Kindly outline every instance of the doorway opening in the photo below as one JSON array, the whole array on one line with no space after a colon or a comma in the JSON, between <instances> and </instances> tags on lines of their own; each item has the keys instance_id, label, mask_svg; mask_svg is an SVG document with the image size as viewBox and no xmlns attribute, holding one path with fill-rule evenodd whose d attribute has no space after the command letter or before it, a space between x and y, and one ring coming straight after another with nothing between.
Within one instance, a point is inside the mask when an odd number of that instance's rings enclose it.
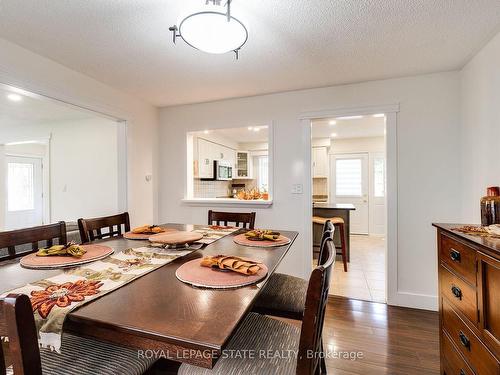
<instances>
[{"instance_id":1,"label":"doorway opening","mask_svg":"<svg viewBox=\"0 0 500 375\"><path fill-rule=\"evenodd\" d=\"M381 113L376 114L318 118L311 120L313 227L313 266L317 265L318 247L322 228L318 217L331 219L337 224L334 239L337 250L337 260L330 290L330 294L351 298L385 303L387 299L386 287L387 281L387 200L386 115ZM346 267L343 263L341 234L343 229L345 236Z\"/></svg>"}]
</instances>

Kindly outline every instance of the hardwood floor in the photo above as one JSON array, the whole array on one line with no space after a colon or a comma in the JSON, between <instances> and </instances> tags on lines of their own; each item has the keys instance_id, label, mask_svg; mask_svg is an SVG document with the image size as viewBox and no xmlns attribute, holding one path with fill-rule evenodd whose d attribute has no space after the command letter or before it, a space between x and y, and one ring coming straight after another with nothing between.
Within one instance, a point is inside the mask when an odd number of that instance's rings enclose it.
<instances>
[{"instance_id":1,"label":"hardwood floor","mask_svg":"<svg viewBox=\"0 0 500 375\"><path fill-rule=\"evenodd\" d=\"M384 304L348 299L341 297L331 296L327 309L323 334L326 351L359 351L363 353L363 358L354 360L340 359L327 359L328 374L336 375L367 374L371 375L384 374L418 375L429 374L439 374L439 326L438 313L426 311L388 306Z\"/></svg>"},{"instance_id":2,"label":"hardwood floor","mask_svg":"<svg viewBox=\"0 0 500 375\"><path fill-rule=\"evenodd\" d=\"M439 334L438 313L420 310L392 307L379 303L356 300L330 295L328 304L323 333L325 351L330 354L344 352L361 352L363 357L355 360L336 358L327 358L326 362L329 375L377 375L381 374L402 375L416 375L439 374ZM178 364L168 366L159 366L162 370L157 369L153 374L175 374ZM295 324L301 324L290 320L286 321Z\"/></svg>"}]
</instances>

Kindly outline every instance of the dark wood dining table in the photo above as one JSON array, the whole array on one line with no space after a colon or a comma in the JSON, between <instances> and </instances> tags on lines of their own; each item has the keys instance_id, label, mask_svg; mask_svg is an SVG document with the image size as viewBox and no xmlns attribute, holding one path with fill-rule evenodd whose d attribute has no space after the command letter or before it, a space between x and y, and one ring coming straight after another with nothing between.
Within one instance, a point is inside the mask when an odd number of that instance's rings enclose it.
<instances>
[{"instance_id":1,"label":"dark wood dining table","mask_svg":"<svg viewBox=\"0 0 500 375\"><path fill-rule=\"evenodd\" d=\"M252 306L260 291L290 249L299 233L290 231L279 231L292 240L288 245L271 248L245 247L237 244L232 240L237 231L203 248L163 266L102 297L80 307L68 314L63 331L131 347L143 351L157 351L152 353L179 362L183 362L206 368L212 368L228 341ZM263 262L269 270L266 278L257 284L235 289L220 290L197 288L186 284L176 279L175 272L180 265L190 260L219 254L232 255L251 258ZM33 270L22 268L17 260L0 265L0 294L10 290L41 279L57 275L62 270ZM118 237L95 242L112 247L116 252L147 245L149 241L133 241ZM166 224L162 226L188 231L207 226L176 224Z\"/></svg>"}]
</instances>

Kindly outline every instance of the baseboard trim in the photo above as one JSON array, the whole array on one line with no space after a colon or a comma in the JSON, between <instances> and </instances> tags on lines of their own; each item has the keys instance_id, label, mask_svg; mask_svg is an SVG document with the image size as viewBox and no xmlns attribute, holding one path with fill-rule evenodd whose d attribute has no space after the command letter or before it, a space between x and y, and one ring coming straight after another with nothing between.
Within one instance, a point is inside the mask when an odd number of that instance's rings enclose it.
<instances>
[{"instance_id":1,"label":"baseboard trim","mask_svg":"<svg viewBox=\"0 0 500 375\"><path fill-rule=\"evenodd\" d=\"M398 291L394 296L388 296L388 300L387 304L392 306L396 306L412 308L426 310L434 311L438 311L438 298L437 296L404 292Z\"/></svg>"}]
</instances>

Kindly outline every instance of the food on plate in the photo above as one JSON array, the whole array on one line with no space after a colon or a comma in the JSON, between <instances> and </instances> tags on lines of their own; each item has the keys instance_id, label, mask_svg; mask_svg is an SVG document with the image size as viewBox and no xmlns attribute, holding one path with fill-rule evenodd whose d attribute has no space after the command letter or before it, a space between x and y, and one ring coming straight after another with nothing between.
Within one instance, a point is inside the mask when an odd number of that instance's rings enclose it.
<instances>
[{"instance_id":1,"label":"food on plate","mask_svg":"<svg viewBox=\"0 0 500 375\"><path fill-rule=\"evenodd\" d=\"M42 248L37 251L36 256L72 256L77 258L81 258L87 251L83 247L72 242L65 245L55 245L48 248Z\"/></svg>"},{"instance_id":2,"label":"food on plate","mask_svg":"<svg viewBox=\"0 0 500 375\"><path fill-rule=\"evenodd\" d=\"M219 230L223 230L232 229L235 227L229 226L212 225L209 225L209 228L216 231Z\"/></svg>"},{"instance_id":3,"label":"food on plate","mask_svg":"<svg viewBox=\"0 0 500 375\"><path fill-rule=\"evenodd\" d=\"M280 236L280 232L278 232L270 230L252 230L247 232L246 231L245 235L249 240L258 241L276 241L278 240Z\"/></svg>"},{"instance_id":4,"label":"food on plate","mask_svg":"<svg viewBox=\"0 0 500 375\"><path fill-rule=\"evenodd\" d=\"M156 225L143 225L132 230L132 233L137 234L156 234L165 232L166 231L162 228Z\"/></svg>"},{"instance_id":5,"label":"food on plate","mask_svg":"<svg viewBox=\"0 0 500 375\"><path fill-rule=\"evenodd\" d=\"M255 200L262 199L262 193L256 188L254 188L250 190L246 190L242 189L237 192L236 197L241 200Z\"/></svg>"},{"instance_id":6,"label":"food on plate","mask_svg":"<svg viewBox=\"0 0 500 375\"><path fill-rule=\"evenodd\" d=\"M205 267L211 267L217 269L223 270L227 270L239 273L246 275L253 275L257 273L261 268L260 263L256 261L249 259L235 256L217 255L218 256L207 257L203 258L200 264Z\"/></svg>"}]
</instances>

